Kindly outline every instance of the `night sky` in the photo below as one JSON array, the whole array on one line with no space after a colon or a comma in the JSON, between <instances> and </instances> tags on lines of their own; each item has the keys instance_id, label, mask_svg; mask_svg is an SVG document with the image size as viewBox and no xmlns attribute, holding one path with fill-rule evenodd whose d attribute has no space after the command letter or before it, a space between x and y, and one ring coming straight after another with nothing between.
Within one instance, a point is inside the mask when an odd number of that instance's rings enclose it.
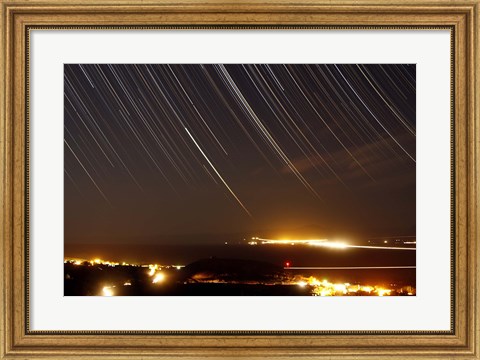
<instances>
[{"instance_id":1,"label":"night sky","mask_svg":"<svg viewBox=\"0 0 480 360\"><path fill-rule=\"evenodd\" d=\"M187 243L258 236L280 237L335 236L415 235L416 81L416 65L220 65L71 64L64 67L64 127L65 243L133 244L140 243Z\"/></svg>"}]
</instances>

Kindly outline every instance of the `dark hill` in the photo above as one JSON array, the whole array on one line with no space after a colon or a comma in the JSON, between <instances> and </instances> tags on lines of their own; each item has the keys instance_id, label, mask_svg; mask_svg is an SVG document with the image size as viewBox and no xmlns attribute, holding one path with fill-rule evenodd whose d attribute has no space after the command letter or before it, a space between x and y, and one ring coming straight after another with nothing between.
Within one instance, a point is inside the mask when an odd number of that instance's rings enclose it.
<instances>
[{"instance_id":1,"label":"dark hill","mask_svg":"<svg viewBox=\"0 0 480 360\"><path fill-rule=\"evenodd\" d=\"M209 281L244 282L279 282L286 281L289 277L284 271L282 267L265 262L249 260L209 258L197 261L188 265L183 269L182 274L184 281Z\"/></svg>"}]
</instances>

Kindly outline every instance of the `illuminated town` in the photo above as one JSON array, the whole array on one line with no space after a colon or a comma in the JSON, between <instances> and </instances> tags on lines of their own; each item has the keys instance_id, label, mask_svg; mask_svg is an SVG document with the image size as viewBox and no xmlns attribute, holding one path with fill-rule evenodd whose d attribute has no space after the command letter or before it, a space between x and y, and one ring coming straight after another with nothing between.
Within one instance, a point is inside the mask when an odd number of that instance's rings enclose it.
<instances>
[{"instance_id":1,"label":"illuminated town","mask_svg":"<svg viewBox=\"0 0 480 360\"><path fill-rule=\"evenodd\" d=\"M235 286L290 287L297 287L298 295L321 296L412 296L416 294L415 288L409 285L391 284L386 285L382 284L347 283L336 283L323 278L319 279L313 276L306 277L291 272L300 268L292 267L288 260L283 267L285 274L262 280L252 278L236 279L226 278L222 275L206 274L201 272L185 277L180 276L187 266L180 264L144 264L110 261L98 258L89 260L74 258L64 259L66 278L66 284L79 274L77 269L82 268L92 271L98 270L105 274L114 269L122 269L125 277L114 276L112 280L101 280L102 284L96 284L97 291L82 295L103 296L114 296L129 295L129 290L140 283L144 287L148 284L150 294L156 294L159 290L162 295L170 295L162 292L162 287L166 288L170 285L183 286L206 284L219 286L224 285ZM307 241L296 241L290 244L312 245L312 240ZM284 244L282 240L278 242L271 240L263 244ZM332 246L336 249L343 249L347 247ZM260 239L254 237L253 241ZM136 275L132 276L132 270ZM248 245L253 245L250 241Z\"/></svg>"},{"instance_id":2,"label":"illuminated town","mask_svg":"<svg viewBox=\"0 0 480 360\"><path fill-rule=\"evenodd\" d=\"M301 245L316 246L337 249L359 248L370 249L402 250L411 250L415 251L417 249L414 247L398 246L388 246L389 240L384 240L382 246L366 245L354 245L346 243L342 241L329 241L329 239L310 239L306 240L290 239L264 239L257 237L252 237L248 244L249 245ZM397 245L415 245L417 241L407 241L397 240L393 242Z\"/></svg>"}]
</instances>

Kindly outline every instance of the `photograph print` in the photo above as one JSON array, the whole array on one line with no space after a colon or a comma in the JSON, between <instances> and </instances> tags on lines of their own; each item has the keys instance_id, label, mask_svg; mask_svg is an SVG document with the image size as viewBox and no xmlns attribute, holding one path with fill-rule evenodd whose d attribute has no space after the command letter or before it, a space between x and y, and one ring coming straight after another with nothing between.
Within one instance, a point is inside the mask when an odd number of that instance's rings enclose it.
<instances>
[{"instance_id":1,"label":"photograph print","mask_svg":"<svg viewBox=\"0 0 480 360\"><path fill-rule=\"evenodd\" d=\"M64 64L64 296L416 296L416 64Z\"/></svg>"}]
</instances>

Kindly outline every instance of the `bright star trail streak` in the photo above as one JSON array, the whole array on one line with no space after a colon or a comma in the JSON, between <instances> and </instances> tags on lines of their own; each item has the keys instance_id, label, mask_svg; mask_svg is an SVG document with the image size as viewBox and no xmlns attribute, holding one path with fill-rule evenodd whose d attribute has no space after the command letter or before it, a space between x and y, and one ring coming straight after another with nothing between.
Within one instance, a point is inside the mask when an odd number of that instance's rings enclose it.
<instances>
[{"instance_id":1,"label":"bright star trail streak","mask_svg":"<svg viewBox=\"0 0 480 360\"><path fill-rule=\"evenodd\" d=\"M64 64L64 179L65 241L114 242L120 238L133 242L128 236L160 243L165 240L192 243L226 237L228 241L257 234L267 238L285 234L294 237L362 236L368 238L383 235L416 233L416 66L412 64Z\"/></svg>"},{"instance_id":2,"label":"bright star trail streak","mask_svg":"<svg viewBox=\"0 0 480 360\"><path fill-rule=\"evenodd\" d=\"M266 141L276 153L279 158L285 163L305 187L317 197L319 197L318 194L299 172L285 153L281 148L265 126L264 125L253 110L250 105L241 92L228 72L223 65L218 65L221 72L227 80L227 82L233 90L239 102L245 111L250 117L257 128L256 131L261 134Z\"/></svg>"},{"instance_id":3,"label":"bright star trail streak","mask_svg":"<svg viewBox=\"0 0 480 360\"><path fill-rule=\"evenodd\" d=\"M237 196L223 178L218 172L217 170L206 155L198 144L188 130L188 129L185 128L185 130L204 157L208 163L222 182L235 199L247 214L251 217L252 217L251 213L248 210L239 199Z\"/></svg>"}]
</instances>

